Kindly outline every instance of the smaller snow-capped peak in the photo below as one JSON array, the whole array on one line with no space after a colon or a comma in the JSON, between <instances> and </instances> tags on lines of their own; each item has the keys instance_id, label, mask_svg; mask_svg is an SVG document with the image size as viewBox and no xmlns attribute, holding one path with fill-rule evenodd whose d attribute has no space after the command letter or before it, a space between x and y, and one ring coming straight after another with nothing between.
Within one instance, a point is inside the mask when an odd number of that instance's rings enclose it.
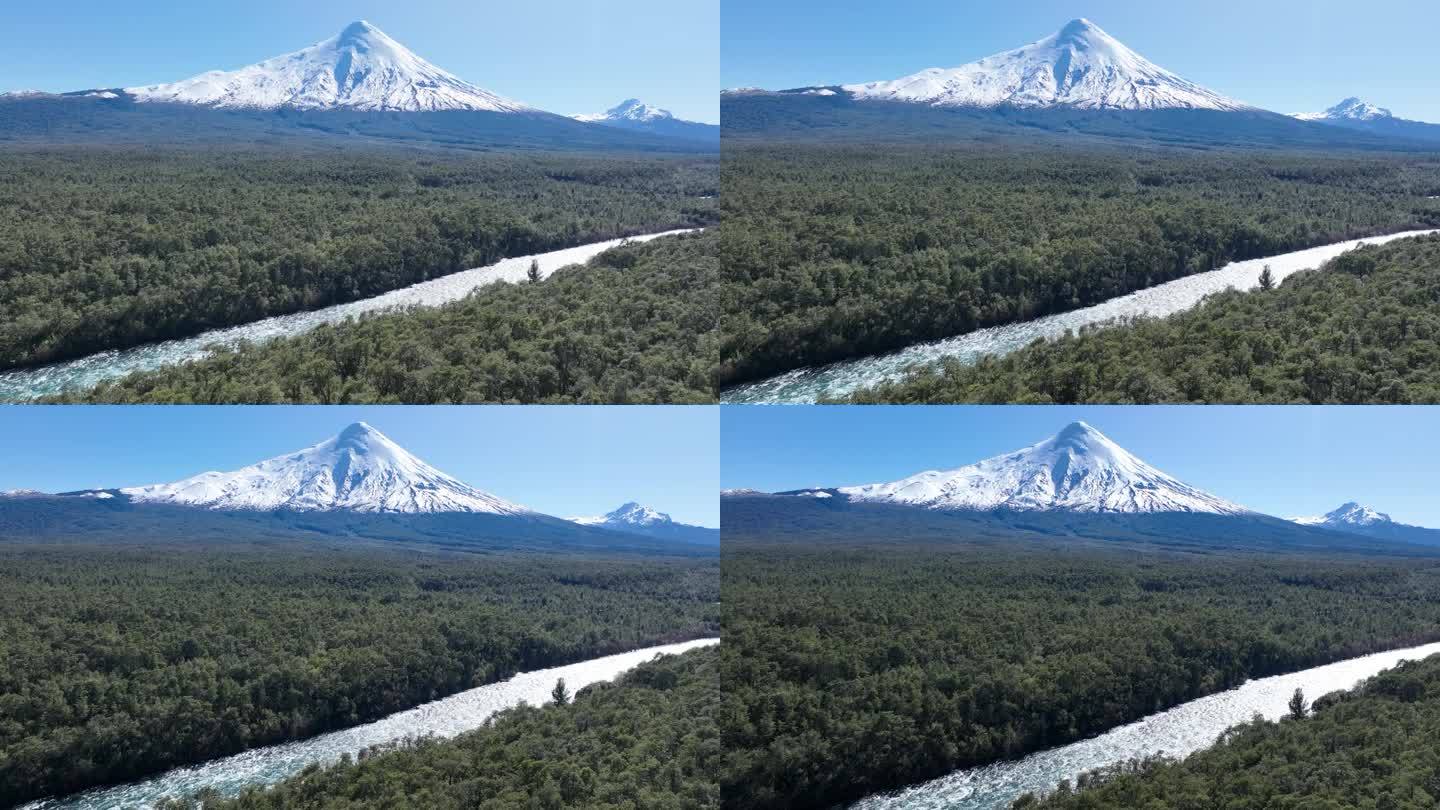
<instances>
[{"instance_id":1,"label":"smaller snow-capped peak","mask_svg":"<svg viewBox=\"0 0 1440 810\"><path fill-rule=\"evenodd\" d=\"M1058 32L1026 46L953 68L932 68L895 80L846 85L841 88L860 99L921 103L939 107L994 107L1004 105L1023 107L1067 106L1082 109L1140 110L1171 109L1249 110L1253 107L1221 95L1181 77L1145 59L1085 18L1070 21Z\"/></svg>"},{"instance_id":2,"label":"smaller snow-capped peak","mask_svg":"<svg viewBox=\"0 0 1440 810\"><path fill-rule=\"evenodd\" d=\"M454 512L518 515L531 514L531 510L469 486L428 465L364 422L357 422L325 442L230 472L208 472L172 483L119 489L133 501L199 507L218 510L244 510L351 511L367 513L431 513Z\"/></svg>"},{"instance_id":3,"label":"smaller snow-capped peak","mask_svg":"<svg viewBox=\"0 0 1440 810\"><path fill-rule=\"evenodd\" d=\"M1024 449L951 470L930 471L892 482L834 489L851 500L911 505L940 510L968 510L1067 511L1109 513L1150 513L1177 512L1246 515L1251 511L1175 479L1135 457L1088 424L1075 421L1053 437ZM815 490L798 493L813 496Z\"/></svg>"},{"instance_id":4,"label":"smaller snow-capped peak","mask_svg":"<svg viewBox=\"0 0 1440 810\"><path fill-rule=\"evenodd\" d=\"M610 512L599 516L579 517L569 518L573 522L584 525L616 525L645 527L674 522L669 515L655 510L647 506L631 501Z\"/></svg>"},{"instance_id":5,"label":"smaller snow-capped peak","mask_svg":"<svg viewBox=\"0 0 1440 810\"><path fill-rule=\"evenodd\" d=\"M1293 522L1304 525L1337 526L1371 526L1377 524L1394 522L1389 515L1352 501L1346 503L1324 515L1292 518Z\"/></svg>"},{"instance_id":6,"label":"smaller snow-capped peak","mask_svg":"<svg viewBox=\"0 0 1440 810\"><path fill-rule=\"evenodd\" d=\"M1357 97L1349 97L1320 113L1297 113L1292 116L1302 120L1312 121L1339 120L1372 121L1394 117L1389 109L1379 107L1364 101Z\"/></svg>"},{"instance_id":7,"label":"smaller snow-capped peak","mask_svg":"<svg viewBox=\"0 0 1440 810\"><path fill-rule=\"evenodd\" d=\"M722 489L720 493L721 497L735 497L753 495L759 495L766 494L759 490L751 488L731 488L727 489Z\"/></svg>"},{"instance_id":8,"label":"smaller snow-capped peak","mask_svg":"<svg viewBox=\"0 0 1440 810\"><path fill-rule=\"evenodd\" d=\"M21 89L12 91L0 92L0 98L24 98L43 97L55 95L44 91L29 89Z\"/></svg>"},{"instance_id":9,"label":"smaller snow-capped peak","mask_svg":"<svg viewBox=\"0 0 1440 810\"><path fill-rule=\"evenodd\" d=\"M533 108L477 87L426 61L365 20L350 23L341 33L307 48L231 71L212 71L178 82L125 89L136 101L192 104L221 108L275 109L279 108L422 112L463 110L501 112L530 112Z\"/></svg>"},{"instance_id":10,"label":"smaller snow-capped peak","mask_svg":"<svg viewBox=\"0 0 1440 810\"><path fill-rule=\"evenodd\" d=\"M624 101L602 113L588 114L582 114L571 116L576 120L584 122L630 121L645 122L669 119L674 119L674 115L670 111L647 104L635 98L631 98Z\"/></svg>"}]
</instances>

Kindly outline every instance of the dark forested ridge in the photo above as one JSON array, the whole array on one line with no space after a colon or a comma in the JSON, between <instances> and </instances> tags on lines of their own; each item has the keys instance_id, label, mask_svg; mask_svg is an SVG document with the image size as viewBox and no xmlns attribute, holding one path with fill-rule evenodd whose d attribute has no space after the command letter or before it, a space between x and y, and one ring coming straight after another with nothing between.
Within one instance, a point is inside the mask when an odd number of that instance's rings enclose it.
<instances>
[{"instance_id":1,"label":"dark forested ridge","mask_svg":"<svg viewBox=\"0 0 1440 810\"><path fill-rule=\"evenodd\" d=\"M962 534L943 544L922 545L876 536L864 547L854 537L777 547L759 531L736 536L727 530L724 569L721 735L727 756L721 784L728 808L821 808L950 772L1073 741L1256 677L1440 638L1440 564L1432 560L1391 560L1210 551L1203 553L1104 548L1078 542L969 543Z\"/></svg>"},{"instance_id":2,"label":"dark forested ridge","mask_svg":"<svg viewBox=\"0 0 1440 810\"><path fill-rule=\"evenodd\" d=\"M346 109L276 109L214 108L201 105L137 102L120 88L113 88L116 98L106 99L89 96L85 91L57 96L0 98L0 144L39 145L186 145L208 148L241 149L260 144L290 148L381 147L400 144L412 147L483 151L545 151L714 152L717 144L583 123L545 112L516 113L458 110L430 112L369 111Z\"/></svg>"},{"instance_id":3,"label":"dark forested ridge","mask_svg":"<svg viewBox=\"0 0 1440 810\"><path fill-rule=\"evenodd\" d=\"M401 554L374 550L250 544L233 537L225 547L0 546L0 639L0 805L143 776L175 766L355 724L523 671L718 633L719 566L714 556L704 560L628 559L601 556Z\"/></svg>"},{"instance_id":4,"label":"dark forested ridge","mask_svg":"<svg viewBox=\"0 0 1440 810\"><path fill-rule=\"evenodd\" d=\"M1440 163L1424 155L1355 155L1052 148L1029 145L753 145L742 142L726 148L721 253L725 285L720 382L724 386L819 363L837 361L1097 303L1128 292L1244 259L1381 233L1440 225L1440 203L1425 197L1440 194Z\"/></svg>"},{"instance_id":5,"label":"dark forested ridge","mask_svg":"<svg viewBox=\"0 0 1440 810\"><path fill-rule=\"evenodd\" d=\"M379 513L342 510L320 511L298 510L218 510L166 504L136 503L122 493L109 489L110 497L27 495L0 497L0 543L16 542L34 545L105 545L113 547L202 546L228 543L237 537L256 542L320 548L375 547L440 548L471 552L571 552L640 555L712 556L717 552L712 542L693 542L691 538L657 537L580 525L565 519L539 514L514 516L479 513Z\"/></svg>"},{"instance_id":6,"label":"dark forested ridge","mask_svg":"<svg viewBox=\"0 0 1440 810\"><path fill-rule=\"evenodd\" d=\"M722 131L727 144L783 142L837 144L965 144L1001 142L1068 147L1078 143L1150 150L1172 146L1197 149L1224 147L1299 150L1434 151L1433 133L1412 131L1358 131L1259 110L1232 112L1196 109L1137 110L1090 109L1062 106L1040 108L1007 106L993 108L935 107L925 104L852 99L842 87L832 86L833 95L821 96L797 88L788 92L726 93L721 98Z\"/></svg>"},{"instance_id":7,"label":"dark forested ridge","mask_svg":"<svg viewBox=\"0 0 1440 810\"><path fill-rule=\"evenodd\" d=\"M720 296L716 234L710 232L659 239L606 251L584 265L557 272L540 283L490 285L451 305L374 316L318 329L303 335L223 353L210 359L133 376L90 392L76 392L63 399L94 402L238 403L488 402L609 403L708 403L716 400Z\"/></svg>"},{"instance_id":8,"label":"dark forested ridge","mask_svg":"<svg viewBox=\"0 0 1440 810\"><path fill-rule=\"evenodd\" d=\"M1292 716L1276 722L1259 720L1230 729L1216 745L1177 762L1162 758L1128 763L1088 774L1074 787L1068 785L1043 800L1025 796L1013 804L1014 810L1178 810L1219 807L1229 810L1268 810L1275 808L1394 810L1429 810L1440 804L1440 749L1435 744L1435 730L1440 724L1440 657L1405 663L1371 678L1354 689L1318 698L1303 719Z\"/></svg>"},{"instance_id":9,"label":"dark forested ridge","mask_svg":"<svg viewBox=\"0 0 1440 810\"><path fill-rule=\"evenodd\" d=\"M721 807L717 774L722 760L716 712L720 699L717 650L707 647L644 664L615 681L585 687L565 706L523 707L504 711L482 728L444 742L424 741L376 750L354 762L311 769L269 790L256 789L228 802L197 796L207 810L233 810L425 807L435 810L535 808L539 810L702 810ZM197 801L172 802L171 810L193 807Z\"/></svg>"},{"instance_id":10,"label":"dark forested ridge","mask_svg":"<svg viewBox=\"0 0 1440 810\"><path fill-rule=\"evenodd\" d=\"M0 148L0 217L8 224L0 233L0 368L49 362L366 297L503 258L649 232L708 224L716 219L714 196L718 186L717 158L710 156L484 154L388 149L333 150L130 148Z\"/></svg>"},{"instance_id":11,"label":"dark forested ridge","mask_svg":"<svg viewBox=\"0 0 1440 810\"><path fill-rule=\"evenodd\" d=\"M1161 319L1146 319L1091 329L969 366L952 361L940 368L914 371L909 378L855 394L857 402L1092 402L1117 403L1212 402L1239 403L1440 403L1440 237L1428 236L1360 249L1337 257L1319 271L1293 275L1275 289L1216 294L1192 310Z\"/></svg>"},{"instance_id":12,"label":"dark forested ridge","mask_svg":"<svg viewBox=\"0 0 1440 810\"><path fill-rule=\"evenodd\" d=\"M1440 542L1429 530L1364 533L1354 533L1329 527L1306 526L1263 514L1227 515L1200 513L1096 513L1072 511L994 510L982 511L935 509L896 504L853 502L841 493L824 498L775 495L725 496L721 501L725 541L757 535L778 546L871 547L879 537L892 544L986 544L1008 547L1020 542L1063 542L1071 546L1138 546L1209 553L1230 551L1440 558Z\"/></svg>"}]
</instances>

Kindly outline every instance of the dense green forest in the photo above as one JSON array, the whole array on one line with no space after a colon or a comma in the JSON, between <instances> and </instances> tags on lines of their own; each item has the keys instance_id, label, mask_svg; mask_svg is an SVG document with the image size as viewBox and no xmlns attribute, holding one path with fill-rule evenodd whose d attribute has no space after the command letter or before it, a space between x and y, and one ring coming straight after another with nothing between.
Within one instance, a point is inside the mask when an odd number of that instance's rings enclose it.
<instances>
[{"instance_id":1,"label":"dense green forest","mask_svg":"<svg viewBox=\"0 0 1440 810\"><path fill-rule=\"evenodd\" d=\"M580 691L569 704L517 708L501 713L484 727L448 741L422 741L373 751L356 760L325 769L314 767L272 789L255 789L230 802L199 796L197 801L171 803L172 810L203 804L205 810L232 810L423 807L435 810L533 808L540 810L695 810L721 807L716 775L722 756L715 717L720 697L715 648L704 648L644 664L612 683L595 684Z\"/></svg>"},{"instance_id":2,"label":"dense green forest","mask_svg":"<svg viewBox=\"0 0 1440 810\"><path fill-rule=\"evenodd\" d=\"M371 316L265 344L222 353L210 359L136 375L89 392L75 392L61 401L199 403L460 403L471 402L580 403L714 403L719 333L719 275L716 234L707 233L669 237L608 250L582 266L559 271L540 283L491 285L452 305Z\"/></svg>"},{"instance_id":3,"label":"dense green forest","mask_svg":"<svg viewBox=\"0 0 1440 810\"><path fill-rule=\"evenodd\" d=\"M987 358L972 367L952 361L939 368L918 370L902 380L856 394L857 402L1065 402L1140 403L1189 402L1260 403L1440 403L1440 237L1430 236L1359 249L1339 256L1318 272L1295 274L1274 289L1243 292L1231 290L1210 297L1198 308L1161 319L1141 319L1035 344L1001 358Z\"/></svg>"},{"instance_id":4,"label":"dense green forest","mask_svg":"<svg viewBox=\"0 0 1440 810\"><path fill-rule=\"evenodd\" d=\"M721 730L726 759L721 782L727 808L823 808L895 787L1076 740L1258 676L1288 672L1365 653L1440 639L1440 564L1432 560L1326 559L1216 551L1197 553L1087 547L1075 541L921 546L882 539L871 545L780 546L727 534L724 567Z\"/></svg>"},{"instance_id":5,"label":"dense green forest","mask_svg":"<svg viewBox=\"0 0 1440 810\"><path fill-rule=\"evenodd\" d=\"M713 196L718 189L718 161L712 156L483 154L395 149L311 150L102 149L77 147L0 151L0 333L0 368L48 362L361 298L503 258L642 233L711 223L717 218Z\"/></svg>"},{"instance_id":6,"label":"dense green forest","mask_svg":"<svg viewBox=\"0 0 1440 810\"><path fill-rule=\"evenodd\" d=\"M1094 147L1089 148L883 145L727 146L723 170L721 258L725 282L720 382L724 386L820 363L837 361L1097 303L1125 293L1243 259L1385 232L1440 225L1440 202L1424 198L1440 193L1440 162L1424 156L1360 156Z\"/></svg>"},{"instance_id":7,"label":"dense green forest","mask_svg":"<svg viewBox=\"0 0 1440 810\"><path fill-rule=\"evenodd\" d=\"M572 556L419 554L269 545L234 548L0 547L0 639L0 806L143 776L172 767L365 721L520 672L718 632L719 566L716 560L671 561Z\"/></svg>"},{"instance_id":8,"label":"dense green forest","mask_svg":"<svg viewBox=\"0 0 1440 810\"><path fill-rule=\"evenodd\" d=\"M1162 758L1127 763L1083 776L1077 789L1068 786L1042 800L1026 796L1012 806L1018 810L1181 810L1224 807L1228 810L1268 810L1279 808L1326 810L1430 810L1440 805L1440 748L1435 745L1435 730L1440 727L1440 656L1407 663L1371 678L1355 689L1318 698L1305 718L1290 716L1278 722L1259 720L1230 729L1214 747L1196 753L1178 763Z\"/></svg>"}]
</instances>

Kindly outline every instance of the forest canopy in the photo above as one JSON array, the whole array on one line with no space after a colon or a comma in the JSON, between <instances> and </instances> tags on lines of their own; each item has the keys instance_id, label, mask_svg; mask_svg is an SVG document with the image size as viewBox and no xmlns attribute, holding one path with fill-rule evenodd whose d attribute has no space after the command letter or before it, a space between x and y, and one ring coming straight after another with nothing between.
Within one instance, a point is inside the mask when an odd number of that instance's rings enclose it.
<instances>
[{"instance_id":1,"label":"forest canopy","mask_svg":"<svg viewBox=\"0 0 1440 810\"><path fill-rule=\"evenodd\" d=\"M709 231L612 248L582 265L564 269L537 283L487 285L462 301L435 308L418 308L325 326L296 337L224 351L208 359L132 376L91 391L68 394L57 401L132 403L484 403L489 402L638 404L715 402L718 347L719 273L715 234Z\"/></svg>"},{"instance_id":2,"label":"forest canopy","mask_svg":"<svg viewBox=\"0 0 1440 810\"><path fill-rule=\"evenodd\" d=\"M1318 697L1305 718L1290 716L1276 722L1258 720L1229 729L1215 745L1177 762L1163 757L1119 764L1087 775L1043 799L1023 797L1011 806L1016 810L1181 810L1198 807L1223 807L1229 810L1268 810L1272 808L1357 808L1365 810L1428 810L1440 804L1440 749L1435 746L1434 731L1440 724L1440 655L1404 663L1368 679L1355 689Z\"/></svg>"},{"instance_id":3,"label":"forest canopy","mask_svg":"<svg viewBox=\"0 0 1440 810\"><path fill-rule=\"evenodd\" d=\"M1142 319L1092 328L969 366L952 361L938 368L915 370L904 379L855 394L852 401L889 403L946 402L1151 404L1180 402L1397 404L1440 402L1440 236L1428 236L1357 249L1328 262L1320 271L1294 274L1275 289L1246 292L1231 290L1211 296L1197 308L1161 319Z\"/></svg>"},{"instance_id":4,"label":"forest canopy","mask_svg":"<svg viewBox=\"0 0 1440 810\"><path fill-rule=\"evenodd\" d=\"M713 646L642 664L613 683L599 683L580 690L569 704L505 710L479 729L445 741L420 741L372 750L356 760L327 768L314 767L270 789L254 789L229 802L205 796L174 802L161 810L182 810L203 802L204 810L311 810L422 807L432 810L535 808L539 810L713 810L721 806L716 774L723 759L716 722L720 697L716 651Z\"/></svg>"},{"instance_id":5,"label":"forest canopy","mask_svg":"<svg viewBox=\"0 0 1440 810\"><path fill-rule=\"evenodd\" d=\"M720 381L724 387L806 366L843 360L1081 307L1238 260L1395 231L1440 225L1440 181L1440 164L1417 157L1107 148L1070 149L886 144L882 147L733 145L724 153L721 255L725 286Z\"/></svg>"},{"instance_id":6,"label":"forest canopy","mask_svg":"<svg viewBox=\"0 0 1440 810\"><path fill-rule=\"evenodd\" d=\"M414 149L190 149L10 148L0 155L0 316L0 369L50 362L367 297L497 260L608 239L713 223L719 162L712 156L482 154Z\"/></svg>"},{"instance_id":7,"label":"forest canopy","mask_svg":"<svg viewBox=\"0 0 1440 810\"><path fill-rule=\"evenodd\" d=\"M1440 638L1440 566L1431 560L1329 559L1214 551L1202 554L1077 547L1074 541L1035 543L918 545L896 538L873 538L869 545L774 546L758 538L725 543L721 728L726 760L721 782L727 806L737 810L827 808L867 795L1074 741L1254 678Z\"/></svg>"},{"instance_id":8,"label":"forest canopy","mask_svg":"<svg viewBox=\"0 0 1440 810\"><path fill-rule=\"evenodd\" d=\"M353 725L521 672L718 633L719 566L717 560L643 560L574 555L470 555L245 545L218 547L0 546L0 639L0 806L142 777L173 767Z\"/></svg>"}]
</instances>

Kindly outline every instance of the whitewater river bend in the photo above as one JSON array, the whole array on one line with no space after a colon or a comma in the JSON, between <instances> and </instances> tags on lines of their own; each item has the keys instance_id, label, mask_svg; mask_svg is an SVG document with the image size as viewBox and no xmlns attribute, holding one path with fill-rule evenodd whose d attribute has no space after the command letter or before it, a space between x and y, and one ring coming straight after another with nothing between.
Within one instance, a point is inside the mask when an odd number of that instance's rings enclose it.
<instances>
[{"instance_id":1,"label":"whitewater river bend","mask_svg":"<svg viewBox=\"0 0 1440 810\"><path fill-rule=\"evenodd\" d=\"M261 343L277 338L298 335L324 324L331 324L368 313L413 306L436 306L464 298L476 288L502 281L514 283L525 279L532 259L539 264L541 275L547 277L563 267L588 261L595 256L626 241L643 242L664 236L694 232L694 229L683 229L587 244L530 256L507 258L487 266L454 273L369 298L315 310L272 317L247 324L210 331L195 336L109 351L45 366L0 372L0 403L24 402L70 390L85 390L139 371L146 371L203 358L216 346L234 347L242 342Z\"/></svg>"},{"instance_id":2,"label":"whitewater river bend","mask_svg":"<svg viewBox=\"0 0 1440 810\"><path fill-rule=\"evenodd\" d=\"M176 769L145 781L89 791L64 798L43 800L23 806L22 810L128 810L151 807L162 799L189 796L205 788L213 788L226 796L234 796L249 787L274 784L314 763L334 763L345 753L354 754L362 749L411 737L427 736L449 737L477 727L496 712L525 702L535 706L548 703L557 679L564 678L572 693L587 685L614 678L660 654L675 654L719 643L718 637L647 648L559 667L519 674L504 682L479 687L362 725L296 742L252 750L194 766Z\"/></svg>"},{"instance_id":3,"label":"whitewater river bend","mask_svg":"<svg viewBox=\"0 0 1440 810\"><path fill-rule=\"evenodd\" d=\"M982 329L956 337L912 346L891 353L796 370L764 380L739 385L721 392L721 402L729 404L810 404L823 397L839 398L876 384L897 380L911 367L939 365L945 358L972 364L985 355L1006 355L1040 338L1054 339L1087 326L1138 316L1165 317L1196 306L1206 296L1228 288L1251 289L1257 287L1262 267L1270 266L1276 283L1299 271L1313 269L1344 252L1363 244L1377 245L1398 239L1440 232L1436 230L1419 230L1331 244L1265 258L1235 262L1213 271L1196 274L1105 301L1098 305L1021 322Z\"/></svg>"},{"instance_id":4,"label":"whitewater river bend","mask_svg":"<svg viewBox=\"0 0 1440 810\"><path fill-rule=\"evenodd\" d=\"M873 796L850 806L850 810L1001 810L1025 792L1047 793L1061 782L1105 765L1160 754L1182 757L1212 745L1224 730L1260 715L1273 721L1287 713L1289 699L1297 687L1303 690L1308 700L1355 686L1362 680L1397 665L1401 660L1415 660L1440 653L1440 643L1374 654L1290 674L1253 680L1233 689L1186 703L1078 743L1034 754L1023 759L958 772L891 794Z\"/></svg>"}]
</instances>

